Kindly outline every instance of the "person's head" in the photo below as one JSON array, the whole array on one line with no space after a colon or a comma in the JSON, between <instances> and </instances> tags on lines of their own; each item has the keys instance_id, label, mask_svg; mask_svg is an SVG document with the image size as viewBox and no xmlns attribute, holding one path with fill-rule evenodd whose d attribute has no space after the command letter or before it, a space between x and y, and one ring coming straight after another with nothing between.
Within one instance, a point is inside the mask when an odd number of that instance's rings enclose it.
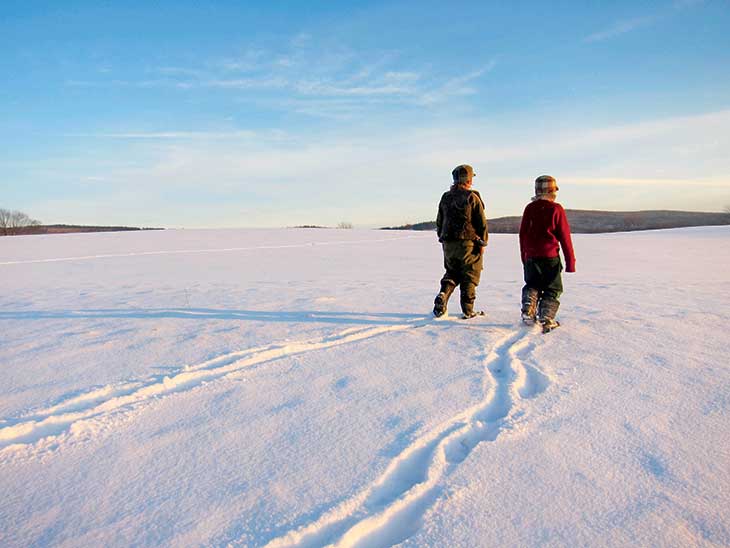
<instances>
[{"instance_id":1,"label":"person's head","mask_svg":"<svg viewBox=\"0 0 730 548\"><path fill-rule=\"evenodd\" d=\"M452 171L453 183L454 186L461 186L467 188L469 188L472 184L473 177L476 175L473 170L472 166L464 164L458 166Z\"/></svg>"},{"instance_id":2,"label":"person's head","mask_svg":"<svg viewBox=\"0 0 730 548\"><path fill-rule=\"evenodd\" d=\"M553 201L557 198L557 192L559 189L555 178L549 175L541 175L535 179L535 199L545 199Z\"/></svg>"}]
</instances>

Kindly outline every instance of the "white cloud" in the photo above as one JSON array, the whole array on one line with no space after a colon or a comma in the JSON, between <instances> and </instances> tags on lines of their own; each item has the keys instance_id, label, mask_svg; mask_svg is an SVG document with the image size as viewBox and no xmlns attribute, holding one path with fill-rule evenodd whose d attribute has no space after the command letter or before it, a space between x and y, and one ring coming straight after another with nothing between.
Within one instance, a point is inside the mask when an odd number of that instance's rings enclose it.
<instances>
[{"instance_id":1,"label":"white cloud","mask_svg":"<svg viewBox=\"0 0 730 548\"><path fill-rule=\"evenodd\" d=\"M270 58L270 53L262 49L249 49L240 55L209 63L213 69L220 69L231 72L246 72L261 69L266 63L268 58Z\"/></svg>"},{"instance_id":2,"label":"white cloud","mask_svg":"<svg viewBox=\"0 0 730 548\"><path fill-rule=\"evenodd\" d=\"M394 83L412 83L418 81L421 77L420 73L405 71L389 71L382 75L382 78L384 81Z\"/></svg>"},{"instance_id":3,"label":"white cloud","mask_svg":"<svg viewBox=\"0 0 730 548\"><path fill-rule=\"evenodd\" d=\"M472 81L477 79L493 70L496 66L497 62L494 60L476 70L467 73L461 76L451 78L444 84L433 89L424 91L419 94L418 103L422 105L431 105L443 102L451 97L468 95L476 92L476 90L468 85Z\"/></svg>"},{"instance_id":4,"label":"white cloud","mask_svg":"<svg viewBox=\"0 0 730 548\"><path fill-rule=\"evenodd\" d=\"M117 132L86 134L65 134L64 137L82 138L86 137L116 139L129 140L226 140L251 139L259 135L257 132L245 130L238 130L234 131L157 131L147 132L143 131L131 132Z\"/></svg>"},{"instance_id":5,"label":"white cloud","mask_svg":"<svg viewBox=\"0 0 730 548\"><path fill-rule=\"evenodd\" d=\"M192 87L224 88L239 90L266 89L275 89L288 87L289 83L286 79L282 77L266 75L262 77L256 77L232 79L214 79L195 82L191 83Z\"/></svg>"},{"instance_id":6,"label":"white cloud","mask_svg":"<svg viewBox=\"0 0 730 548\"><path fill-rule=\"evenodd\" d=\"M351 81L367 80L389 70L388 67L392 65L397 58L396 52L388 52L384 53L381 53L377 59L373 60L366 60L349 76L348 80Z\"/></svg>"},{"instance_id":7,"label":"white cloud","mask_svg":"<svg viewBox=\"0 0 730 548\"><path fill-rule=\"evenodd\" d=\"M295 192L303 188L308 193L331 184L347 189L366 188L375 193L389 192L394 173L409 173L398 184L399 188L420 187L430 181L438 187L447 179L452 166L465 161L472 163L480 174L479 183L489 184L496 177L503 182L532 179L536 170L554 170L559 178L592 185L662 184L682 185L690 181L695 185L730 188L730 161L723 153L730 145L725 129L730 122L730 110L701 115L671 118L628 125L594 129L578 127L555 134L546 139L541 135L529 136L529 130L508 135L486 129L483 121L477 120L452 128L394 131L367 135L349 134L333 135L326 138L302 137L277 142L258 138L233 145L202 141L205 132L191 132L202 139L161 149L152 165L116 173L115 177L158 185L185 185L204 180L212 186L265 185L276 180L273 194ZM686 157L673 151L688 146L694 146L693 155Z\"/></svg>"},{"instance_id":8,"label":"white cloud","mask_svg":"<svg viewBox=\"0 0 730 548\"><path fill-rule=\"evenodd\" d=\"M338 97L295 99L285 99L275 103L271 102L265 103L285 110L313 117L341 121L352 121L355 117L365 113L367 109L383 105L383 97L367 96L351 97Z\"/></svg>"},{"instance_id":9,"label":"white cloud","mask_svg":"<svg viewBox=\"0 0 730 548\"><path fill-rule=\"evenodd\" d=\"M305 95L320 96L360 96L383 95L413 95L417 91L411 87L397 84L378 84L354 86L344 86L337 83L333 83L318 81L309 81L305 80L297 83L294 87L298 93Z\"/></svg>"},{"instance_id":10,"label":"white cloud","mask_svg":"<svg viewBox=\"0 0 730 548\"><path fill-rule=\"evenodd\" d=\"M699 188L724 188L730 190L730 176L725 177L697 178L674 178L670 177L662 178L653 178L645 177L641 178L619 177L593 177L589 174L585 176L567 174L569 175L561 177L560 182L573 185L584 186L618 186L641 187L668 187L691 188L695 190Z\"/></svg>"},{"instance_id":11,"label":"white cloud","mask_svg":"<svg viewBox=\"0 0 730 548\"><path fill-rule=\"evenodd\" d=\"M213 226L236 225L281 226L310 223L331 225L345 218L357 225L392 225L432 219L437 198L449 185L452 166L466 162L476 166L478 188L486 199L490 217L519 213L529 197L536 174L550 172L561 182L561 196L567 206L598 209L654 209L658 208L715 210L730 200L730 133L730 110L669 118L605 127L578 126L547 132L560 113L536 130L531 122L512 128L497 126L484 119L467 119L419 129L394 127L370 132L355 124L343 124L340 132L327 134L266 132L254 134L245 130L213 131L142 131L108 132L88 137L119 139L111 156L98 154L49 159L45 164L29 166L41 178L69 188L80 182L99 182L83 211L68 210L69 218L94 220L91 203L114 204L114 222L176 226ZM29 204L27 208L46 221L54 219L52 211ZM221 212L246 210L246 216L229 215L224 221Z\"/></svg>"},{"instance_id":12,"label":"white cloud","mask_svg":"<svg viewBox=\"0 0 730 548\"><path fill-rule=\"evenodd\" d=\"M199 78L204 76L205 74L202 70L197 69L182 67L168 66L155 68L153 71L164 75L177 76Z\"/></svg>"},{"instance_id":13,"label":"white cloud","mask_svg":"<svg viewBox=\"0 0 730 548\"><path fill-rule=\"evenodd\" d=\"M587 43L600 42L655 24L663 18L674 15L678 12L698 6L704 3L704 0L674 0L671 6L658 11L654 14L640 17L630 18L618 21L603 30L592 33L583 40Z\"/></svg>"},{"instance_id":14,"label":"white cloud","mask_svg":"<svg viewBox=\"0 0 730 548\"><path fill-rule=\"evenodd\" d=\"M250 49L238 56L205 63L197 68L172 65L162 66L152 70L159 78L90 81L82 80L68 80L65 85L79 87L173 88L190 92L205 89L218 89L241 93L246 99L284 110L295 104L294 112L329 118L351 118L373 107L381 107L385 104L407 104L429 108L442 105L455 97L462 97L476 92L475 81L495 67L495 61L461 75L445 77L398 64L399 54L394 51L381 51L373 56L363 56L346 48L323 51L311 48L313 38L307 34L292 38L292 51L269 51L261 49ZM253 93L260 90L270 90L280 92L270 98L254 97ZM350 104L340 99L351 99Z\"/></svg>"},{"instance_id":15,"label":"white cloud","mask_svg":"<svg viewBox=\"0 0 730 548\"><path fill-rule=\"evenodd\" d=\"M615 23L603 30L591 34L583 40L588 43L604 41L633 31L652 24L657 20L657 16L647 16L623 20Z\"/></svg>"}]
</instances>

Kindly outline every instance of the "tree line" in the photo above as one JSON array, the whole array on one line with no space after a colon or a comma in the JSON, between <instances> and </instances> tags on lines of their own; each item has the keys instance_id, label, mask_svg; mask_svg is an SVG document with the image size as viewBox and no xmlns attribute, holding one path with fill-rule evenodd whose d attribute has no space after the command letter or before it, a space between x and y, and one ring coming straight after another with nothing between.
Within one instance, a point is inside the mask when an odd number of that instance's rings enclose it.
<instances>
[{"instance_id":1,"label":"tree line","mask_svg":"<svg viewBox=\"0 0 730 548\"><path fill-rule=\"evenodd\" d=\"M37 226L41 225L40 221L33 219L23 212L15 210L11 210L0 208L0 234L5 235L12 235L17 234L27 227Z\"/></svg>"}]
</instances>

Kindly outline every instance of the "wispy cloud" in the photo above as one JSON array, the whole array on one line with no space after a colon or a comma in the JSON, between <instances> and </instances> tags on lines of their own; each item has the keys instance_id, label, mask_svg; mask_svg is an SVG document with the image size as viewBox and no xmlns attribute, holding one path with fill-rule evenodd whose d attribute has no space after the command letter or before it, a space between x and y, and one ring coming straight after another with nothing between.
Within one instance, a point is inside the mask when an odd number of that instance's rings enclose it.
<instances>
[{"instance_id":1,"label":"wispy cloud","mask_svg":"<svg viewBox=\"0 0 730 548\"><path fill-rule=\"evenodd\" d=\"M647 16L623 20L615 23L603 30L594 33L586 37L584 41L588 43L604 41L636 30L653 24L658 18L657 16Z\"/></svg>"},{"instance_id":2,"label":"wispy cloud","mask_svg":"<svg viewBox=\"0 0 730 548\"><path fill-rule=\"evenodd\" d=\"M224 88L238 90L269 89L285 88L289 86L288 80L282 77L268 75L261 77L242 78L232 79L215 79L190 82L190 87Z\"/></svg>"},{"instance_id":3,"label":"wispy cloud","mask_svg":"<svg viewBox=\"0 0 730 548\"><path fill-rule=\"evenodd\" d=\"M266 64L269 53L262 49L250 49L242 54L222 59L211 63L212 69L221 69L225 71L236 72L240 72L251 71L259 69Z\"/></svg>"},{"instance_id":4,"label":"wispy cloud","mask_svg":"<svg viewBox=\"0 0 730 548\"><path fill-rule=\"evenodd\" d=\"M367 110L384 106L387 100L381 97L371 95L358 97L348 96L320 98L313 97L303 98L289 98L281 100L263 102L267 107L281 109L316 118L343 121L351 121L356 117L364 115Z\"/></svg>"},{"instance_id":5,"label":"wispy cloud","mask_svg":"<svg viewBox=\"0 0 730 548\"><path fill-rule=\"evenodd\" d=\"M252 48L236 56L202 62L197 66L165 65L146 71L158 77L99 80L68 80L65 85L73 87L90 87L171 88L192 93L204 89L218 89L241 93L241 99L263 102L261 94L253 95L256 91L267 90L277 92L266 99L270 107L285 110L293 106L295 112L319 117L340 118L354 116L369 108L387 105L408 105L431 108L448 103L451 99L476 93L478 88L476 81L494 68L497 62L491 61L476 69L460 75L442 73L430 66L409 66L398 51L379 51L373 54L361 54L346 47L324 51L310 34L302 33L291 38L280 50Z\"/></svg>"},{"instance_id":6,"label":"wispy cloud","mask_svg":"<svg viewBox=\"0 0 730 548\"><path fill-rule=\"evenodd\" d=\"M172 76L177 76L199 78L204 76L205 72L198 69L187 68L183 67L167 66L162 67L157 67L154 72L165 75Z\"/></svg>"},{"instance_id":7,"label":"wispy cloud","mask_svg":"<svg viewBox=\"0 0 730 548\"><path fill-rule=\"evenodd\" d=\"M486 65L476 70L460 76L449 79L446 83L441 86L434 89L423 91L418 98L418 102L423 105L429 105L442 102L453 96L462 96L472 94L476 92L475 88L471 87L469 83L492 71L496 65L496 61L493 60Z\"/></svg>"},{"instance_id":8,"label":"wispy cloud","mask_svg":"<svg viewBox=\"0 0 730 548\"><path fill-rule=\"evenodd\" d=\"M73 79L64 81L64 85L69 87L88 88L105 88L124 87L145 89L146 88L156 88L165 87L183 89L187 89L191 87L190 81L182 81L174 79L150 79L128 80L115 79L109 80L85 80Z\"/></svg>"},{"instance_id":9,"label":"wispy cloud","mask_svg":"<svg viewBox=\"0 0 730 548\"><path fill-rule=\"evenodd\" d=\"M79 138L87 138L85 137L116 139L131 140L220 140L251 139L257 136L258 132L243 130L236 130L234 131L168 131L146 132L142 131L134 132L118 132L87 134L65 134L64 137Z\"/></svg>"},{"instance_id":10,"label":"wispy cloud","mask_svg":"<svg viewBox=\"0 0 730 548\"><path fill-rule=\"evenodd\" d=\"M341 85L337 83L314 81L301 81L296 83L295 87L296 91L303 95L323 97L328 96L336 97L343 96L379 96L410 95L416 92L413 88L406 86L395 84L380 84L353 86Z\"/></svg>"},{"instance_id":11,"label":"wispy cloud","mask_svg":"<svg viewBox=\"0 0 730 548\"><path fill-rule=\"evenodd\" d=\"M606 28L588 35L583 41L587 43L601 42L613 38L653 25L663 18L671 16L675 13L704 4L704 0L674 0L670 6L649 15L638 17L623 19L615 22Z\"/></svg>"},{"instance_id":12,"label":"wispy cloud","mask_svg":"<svg viewBox=\"0 0 730 548\"><path fill-rule=\"evenodd\" d=\"M698 187L730 189L730 177L716 177L708 178L694 177L690 178L684 177L666 177L660 178L642 177L638 178L626 177L605 177L579 176L570 175L561 177L561 182L572 185L583 186L627 186L632 187L643 186L680 187L697 189Z\"/></svg>"},{"instance_id":13,"label":"wispy cloud","mask_svg":"<svg viewBox=\"0 0 730 548\"><path fill-rule=\"evenodd\" d=\"M225 197L208 205L206 222L277 226L314 222L330 224L346 219L358 224L389 225L431 219L435 201L449 183L452 166L466 161L477 167L479 188L488 199L490 216L517 214L528 197L535 175L548 170L564 183L561 191L570 207L626 207L625 193L643 193L631 206L637 209L656 209L659 198L671 193L677 203L708 210L725 201L730 189L730 160L725 152L730 144L730 110L698 115L651 120L624 125L593 128L589 122L549 134L533 131L534 119L517 128L490 127L488 119L469 119L424 127L382 128L366 132L344 123L336 133L303 132L277 137L264 131L250 138L235 138L252 134L245 130L217 131L146 131L106 132L92 137L127 140L118 144L109 165L90 164L87 156L78 157L63 171L76 173L77 181L89 175L106 178L97 188L124 189L132 196L124 204L124 211L149 215L148 224L181 224L179 213L161 221L157 213L174 195L179 204L194 204L203 195ZM216 213L230 205L251 210L234 221L221 221ZM56 180L59 169L56 158L48 164L46 177ZM290 108L320 108L320 100L309 100ZM341 102L349 109L347 98L332 99L337 113ZM141 207L137 197L141 188L149 199ZM409 174L392 184L393 171ZM53 218L52 210L40 210L37 215ZM321 107L331 114L331 105L327 102ZM548 128L557 120L542 120ZM365 102L383 100L378 98L362 98Z\"/></svg>"}]
</instances>

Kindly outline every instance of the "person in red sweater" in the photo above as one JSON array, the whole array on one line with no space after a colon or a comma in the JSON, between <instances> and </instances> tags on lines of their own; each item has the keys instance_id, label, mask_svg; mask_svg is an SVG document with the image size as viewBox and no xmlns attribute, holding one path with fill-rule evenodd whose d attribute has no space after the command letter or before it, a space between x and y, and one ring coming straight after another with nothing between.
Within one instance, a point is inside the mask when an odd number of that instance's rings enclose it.
<instances>
[{"instance_id":1,"label":"person in red sweater","mask_svg":"<svg viewBox=\"0 0 730 548\"><path fill-rule=\"evenodd\" d=\"M575 272L575 258L569 225L564 208L556 200L558 188L555 178L548 175L541 175L535 181L535 195L524 210L519 233L521 257L524 269L525 286L522 291L522 320L528 322L541 322L544 331L548 331L560 324L555 319L559 306L559 298L563 291L561 273L563 269L559 254L560 247L565 257L567 272Z\"/></svg>"}]
</instances>

